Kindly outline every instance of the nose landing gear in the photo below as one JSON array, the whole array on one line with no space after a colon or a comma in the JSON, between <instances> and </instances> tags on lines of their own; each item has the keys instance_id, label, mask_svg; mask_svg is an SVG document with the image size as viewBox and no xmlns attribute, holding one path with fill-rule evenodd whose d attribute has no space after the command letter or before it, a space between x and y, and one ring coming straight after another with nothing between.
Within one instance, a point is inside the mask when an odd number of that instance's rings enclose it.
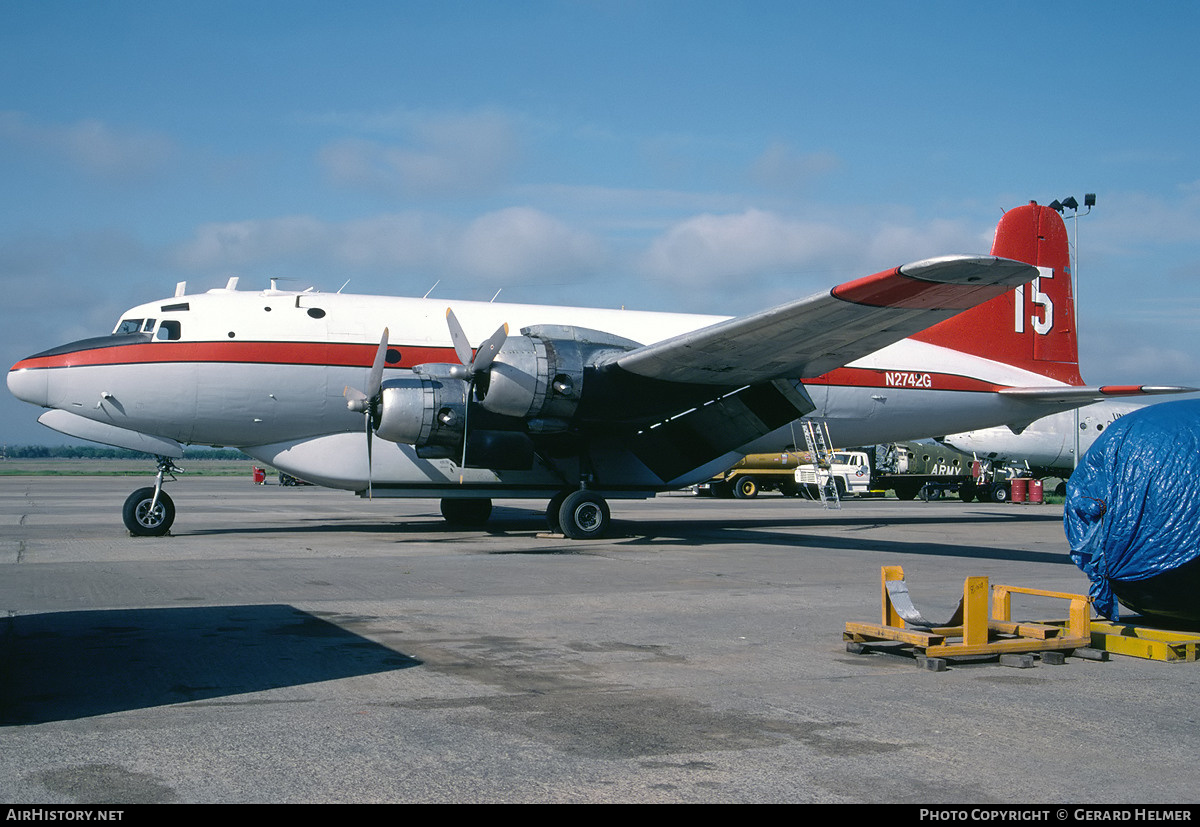
<instances>
[{"instance_id":1,"label":"nose landing gear","mask_svg":"<svg viewBox=\"0 0 1200 827\"><path fill-rule=\"evenodd\" d=\"M174 471L181 471L170 458L157 456L157 472L154 486L140 488L129 495L124 504L122 514L124 524L132 536L162 536L167 535L175 517L175 508L172 500L162 489L166 476L175 481Z\"/></svg>"}]
</instances>

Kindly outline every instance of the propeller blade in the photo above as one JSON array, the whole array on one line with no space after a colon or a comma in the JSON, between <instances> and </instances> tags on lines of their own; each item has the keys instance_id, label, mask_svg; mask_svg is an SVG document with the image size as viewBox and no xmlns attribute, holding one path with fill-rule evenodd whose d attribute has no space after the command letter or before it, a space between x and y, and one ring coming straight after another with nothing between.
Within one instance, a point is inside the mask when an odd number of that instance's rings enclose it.
<instances>
[{"instance_id":1,"label":"propeller blade","mask_svg":"<svg viewBox=\"0 0 1200 827\"><path fill-rule=\"evenodd\" d=\"M366 396L372 400L379 394L382 382L382 377L387 355L389 334L389 330L385 326L372 366Z\"/></svg>"},{"instance_id":2,"label":"propeller blade","mask_svg":"<svg viewBox=\"0 0 1200 827\"><path fill-rule=\"evenodd\" d=\"M366 434L367 460L368 467L367 484L368 499L373 499L373 490L372 486L373 478L372 448L373 430L369 415L366 419L366 424L365 428Z\"/></svg>"},{"instance_id":3,"label":"propeller blade","mask_svg":"<svg viewBox=\"0 0 1200 827\"><path fill-rule=\"evenodd\" d=\"M446 318L450 334L455 351L460 363L465 366L470 366L472 362L472 349L466 335L451 308L446 309Z\"/></svg>"},{"instance_id":4,"label":"propeller blade","mask_svg":"<svg viewBox=\"0 0 1200 827\"><path fill-rule=\"evenodd\" d=\"M508 332L508 324L503 324L494 334L479 347L471 365L472 373L482 372L488 369L507 338Z\"/></svg>"}]
</instances>

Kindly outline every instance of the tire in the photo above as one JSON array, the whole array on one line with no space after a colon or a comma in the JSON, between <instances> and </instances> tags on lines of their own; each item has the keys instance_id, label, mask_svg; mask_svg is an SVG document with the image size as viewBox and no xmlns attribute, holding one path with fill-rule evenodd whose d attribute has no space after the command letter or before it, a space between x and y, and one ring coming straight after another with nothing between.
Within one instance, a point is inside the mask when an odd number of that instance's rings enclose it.
<instances>
[{"instance_id":1,"label":"tire","mask_svg":"<svg viewBox=\"0 0 1200 827\"><path fill-rule=\"evenodd\" d=\"M569 491L562 491L552 497L547 506L546 512L546 516L549 532L553 534L558 534L562 533L561 523L559 515L562 505L566 498L571 492Z\"/></svg>"},{"instance_id":2,"label":"tire","mask_svg":"<svg viewBox=\"0 0 1200 827\"><path fill-rule=\"evenodd\" d=\"M440 507L441 512L446 522L454 526L469 527L478 527L487 523L492 510L492 501L487 498L446 498L441 500Z\"/></svg>"},{"instance_id":3,"label":"tire","mask_svg":"<svg viewBox=\"0 0 1200 827\"><path fill-rule=\"evenodd\" d=\"M750 499L754 498L758 495L760 488L759 484L753 477L747 476L737 478L733 487L733 493L735 498L742 499Z\"/></svg>"},{"instance_id":4,"label":"tire","mask_svg":"<svg viewBox=\"0 0 1200 827\"><path fill-rule=\"evenodd\" d=\"M175 508L171 499L164 491L159 493L157 505L150 511L155 491L154 487L144 487L130 494L123 506L123 522L132 536L162 536L167 535L175 517Z\"/></svg>"},{"instance_id":5,"label":"tire","mask_svg":"<svg viewBox=\"0 0 1200 827\"><path fill-rule=\"evenodd\" d=\"M894 489L896 495L899 500L909 501L915 498L920 489L910 483L899 483Z\"/></svg>"},{"instance_id":6,"label":"tire","mask_svg":"<svg viewBox=\"0 0 1200 827\"><path fill-rule=\"evenodd\" d=\"M610 523L610 510L604 498L590 491L580 490L572 492L565 497L559 510L559 523L563 534L569 539L590 539L603 536L607 533Z\"/></svg>"},{"instance_id":7,"label":"tire","mask_svg":"<svg viewBox=\"0 0 1200 827\"><path fill-rule=\"evenodd\" d=\"M974 501L976 497L976 486L971 483L964 483L959 485L958 494L960 500L965 503L969 503Z\"/></svg>"},{"instance_id":8,"label":"tire","mask_svg":"<svg viewBox=\"0 0 1200 827\"><path fill-rule=\"evenodd\" d=\"M726 499L734 497L732 487L728 481L723 480L718 482L712 483L711 488L713 495L718 498Z\"/></svg>"},{"instance_id":9,"label":"tire","mask_svg":"<svg viewBox=\"0 0 1200 827\"><path fill-rule=\"evenodd\" d=\"M991 500L996 503L1006 503L1010 498L1011 494L1007 485L1000 483L992 486L990 493Z\"/></svg>"}]
</instances>

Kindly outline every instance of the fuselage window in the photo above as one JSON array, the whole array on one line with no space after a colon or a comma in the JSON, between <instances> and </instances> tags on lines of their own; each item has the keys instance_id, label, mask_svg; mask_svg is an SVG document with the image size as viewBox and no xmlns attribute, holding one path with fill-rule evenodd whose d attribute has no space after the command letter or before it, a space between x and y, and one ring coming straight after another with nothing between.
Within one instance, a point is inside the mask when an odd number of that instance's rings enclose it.
<instances>
[{"instance_id":1,"label":"fuselage window","mask_svg":"<svg viewBox=\"0 0 1200 827\"><path fill-rule=\"evenodd\" d=\"M162 340L179 340L181 337L181 326L180 322L172 320L164 320L159 327L157 333L157 339Z\"/></svg>"},{"instance_id":2,"label":"fuselage window","mask_svg":"<svg viewBox=\"0 0 1200 827\"><path fill-rule=\"evenodd\" d=\"M138 333L142 329L143 319L126 319L121 321L114 332L114 335L122 335Z\"/></svg>"}]
</instances>

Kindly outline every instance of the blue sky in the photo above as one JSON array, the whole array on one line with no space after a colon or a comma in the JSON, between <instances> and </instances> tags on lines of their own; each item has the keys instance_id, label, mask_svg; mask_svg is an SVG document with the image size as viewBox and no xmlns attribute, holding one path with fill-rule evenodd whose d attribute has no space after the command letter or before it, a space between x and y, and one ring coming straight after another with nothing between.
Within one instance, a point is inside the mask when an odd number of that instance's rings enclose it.
<instances>
[{"instance_id":1,"label":"blue sky","mask_svg":"<svg viewBox=\"0 0 1200 827\"><path fill-rule=\"evenodd\" d=\"M172 294L179 280L198 292L240 275L242 289L265 287L270 276L295 279L280 285L365 293L422 294L439 281L434 296L570 304L737 314L752 311L907 261L949 253L986 251L1002 208L1097 192L1097 208L1079 221L1082 364L1088 382L1200 384L1200 172L1197 161L1200 7L1192 3L858 2L852 16L831 3L777 2L112 2L0 0L0 356L8 363L59 343L110 331L123 308ZM37 411L0 394L0 443L65 442L35 423Z\"/></svg>"}]
</instances>

